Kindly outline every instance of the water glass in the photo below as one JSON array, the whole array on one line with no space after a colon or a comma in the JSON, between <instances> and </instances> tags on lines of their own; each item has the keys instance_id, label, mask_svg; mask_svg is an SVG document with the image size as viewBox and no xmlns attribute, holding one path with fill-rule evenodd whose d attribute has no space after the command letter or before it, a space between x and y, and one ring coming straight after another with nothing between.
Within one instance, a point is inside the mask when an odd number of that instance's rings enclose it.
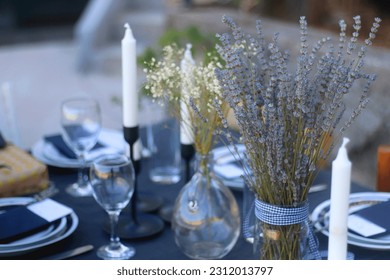
<instances>
[{"instance_id":1,"label":"water glass","mask_svg":"<svg viewBox=\"0 0 390 280\"><path fill-rule=\"evenodd\" d=\"M254 191L248 186L246 182L244 182L243 187L243 199L242 212L243 226L242 230L245 240L250 243L254 242L255 231L255 227L257 219L255 213L255 205L256 195ZM250 167L248 155L247 153L244 153L242 160L243 166L246 171L252 174Z\"/></svg>"},{"instance_id":2,"label":"water glass","mask_svg":"<svg viewBox=\"0 0 390 280\"><path fill-rule=\"evenodd\" d=\"M255 198L256 198L254 193L249 187L246 183L245 183L243 187L243 203L242 208L243 230L243 235L246 241L250 243L253 243L254 239L255 229L256 218L255 213Z\"/></svg>"},{"instance_id":3,"label":"water glass","mask_svg":"<svg viewBox=\"0 0 390 280\"><path fill-rule=\"evenodd\" d=\"M174 184L180 181L181 177L181 166L180 143L180 130L178 121L171 119L162 123L150 125L147 128L147 147L151 153L149 178L154 182L162 184Z\"/></svg>"},{"instance_id":4,"label":"water glass","mask_svg":"<svg viewBox=\"0 0 390 280\"><path fill-rule=\"evenodd\" d=\"M61 123L63 131L63 138L66 144L71 148L78 158L80 162L80 167L78 171L78 181L67 188L66 191L74 196L88 196L92 194L92 190L90 186L87 178L85 178L83 170L86 166L85 157L86 153L96 145L101 128L101 116L99 104L96 100L85 98L72 98L64 101L61 106Z\"/></svg>"},{"instance_id":5,"label":"water glass","mask_svg":"<svg viewBox=\"0 0 390 280\"><path fill-rule=\"evenodd\" d=\"M98 249L97 254L101 259L128 259L135 255L135 249L132 247L126 246L121 243L117 233L117 225L120 212L127 206L134 192L135 174L133 166L131 162L126 156L118 154L112 154L99 157L93 162L90 171L90 178L93 191L93 195L98 204L108 213L111 225L111 234L109 244L103 246Z\"/></svg>"}]
</instances>

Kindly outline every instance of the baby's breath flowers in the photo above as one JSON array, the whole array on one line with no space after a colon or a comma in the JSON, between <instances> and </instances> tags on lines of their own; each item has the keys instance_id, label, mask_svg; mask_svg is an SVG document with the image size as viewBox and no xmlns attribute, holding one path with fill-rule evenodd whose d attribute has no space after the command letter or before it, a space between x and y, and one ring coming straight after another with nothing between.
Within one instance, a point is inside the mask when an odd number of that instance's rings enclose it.
<instances>
[{"instance_id":1,"label":"baby's breath flowers","mask_svg":"<svg viewBox=\"0 0 390 280\"><path fill-rule=\"evenodd\" d=\"M175 45L168 45L163 48L162 60L158 61L154 58L151 59L144 71L146 74L147 81L145 85L146 91L151 95L153 99L158 101L162 105L170 103L174 104L180 100L181 73L179 64L180 62L180 58L183 56L184 50L179 48Z\"/></svg>"},{"instance_id":2,"label":"baby's breath flowers","mask_svg":"<svg viewBox=\"0 0 390 280\"><path fill-rule=\"evenodd\" d=\"M180 111L181 108L180 103L184 103L190 113L190 124L194 133L194 145L197 152L203 155L207 155L210 151L214 143L215 133L221 125L221 117L216 111L214 103L217 103L222 110L224 115L226 111L226 104L222 101L221 88L215 74L215 69L222 66L217 61L216 57L212 57L207 64L197 64L193 65L189 64L186 73L181 70L180 63L183 57L184 51L173 44L164 47L161 60L157 61L153 58L145 71L146 75L146 82L145 89L149 91L152 98L172 109L174 116L180 120L181 116ZM184 86L187 90L188 96L181 94Z\"/></svg>"},{"instance_id":3,"label":"baby's breath flowers","mask_svg":"<svg viewBox=\"0 0 390 280\"><path fill-rule=\"evenodd\" d=\"M216 70L217 77L221 85L224 99L233 110L246 151L251 172L246 171L244 178L247 184L256 194L257 204L276 206L279 210L269 214L274 217L281 208L302 209L307 206L308 191L318 171L318 167L329 154L344 132L365 107L369 99L369 89L376 76L362 72L367 48L371 44L379 27L380 19L376 18L370 33L363 45L359 47L357 40L361 26L360 16L354 17L352 37L347 38L347 24L340 20L340 34L337 47L333 45L330 38L323 38L310 48L308 41L308 31L305 17L300 17L300 46L295 70L291 71L288 53L282 50L278 42L278 34L267 44L263 34L261 21L256 21L257 34L244 33L231 18L224 16L223 21L231 31L219 35L218 52L225 62L225 66ZM285 225L262 222L263 235L263 245L260 258L269 259L293 259L301 257L300 250L300 224ZM344 96L350 92L353 85L360 81L364 83L358 103L346 123L340 123L345 110ZM258 214L265 212L270 208L256 208ZM319 256L314 249L313 255Z\"/></svg>"}]
</instances>

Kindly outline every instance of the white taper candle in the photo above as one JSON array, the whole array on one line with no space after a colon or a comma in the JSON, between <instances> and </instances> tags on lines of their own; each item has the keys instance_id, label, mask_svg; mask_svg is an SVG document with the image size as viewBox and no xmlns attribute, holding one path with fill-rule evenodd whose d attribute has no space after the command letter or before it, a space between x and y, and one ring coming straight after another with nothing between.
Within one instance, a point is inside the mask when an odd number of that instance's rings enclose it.
<instances>
[{"instance_id":1,"label":"white taper candle","mask_svg":"<svg viewBox=\"0 0 390 280\"><path fill-rule=\"evenodd\" d=\"M191 124L191 120L188 105L189 96L190 96L188 85L186 82L182 82L181 94L180 111L181 115L180 134L180 140L181 144L189 145L193 144L194 140L193 131ZM184 74L187 81L188 82L192 79L192 68L195 63L192 57L191 50L191 44L187 44L186 50L185 50L183 59L181 61L181 70Z\"/></svg>"},{"instance_id":2,"label":"white taper candle","mask_svg":"<svg viewBox=\"0 0 390 280\"><path fill-rule=\"evenodd\" d=\"M3 115L4 119L5 120L0 120L0 126L3 121L4 127L0 127L0 129L3 129L2 133L6 140L11 142L15 145L21 147L20 137L19 136L18 125L16 117L14 103L13 92L11 88L11 84L9 82L5 82L1 84L0 100L0 104L3 103L4 108L0 108L4 110Z\"/></svg>"},{"instance_id":3,"label":"white taper candle","mask_svg":"<svg viewBox=\"0 0 390 280\"><path fill-rule=\"evenodd\" d=\"M332 164L331 194L330 205L329 237L328 248L328 260L345 260L347 257L347 234L348 228L347 228L349 204L349 199L351 179L351 163L348 158L346 147L346 144L350 141L345 137L336 157Z\"/></svg>"},{"instance_id":4,"label":"white taper candle","mask_svg":"<svg viewBox=\"0 0 390 280\"><path fill-rule=\"evenodd\" d=\"M123 109L123 125L126 127L137 127L139 122L138 117L138 103L137 80L137 74L136 51L136 41L132 33L129 23L125 23L125 33L121 43L122 51L122 87Z\"/></svg>"}]
</instances>

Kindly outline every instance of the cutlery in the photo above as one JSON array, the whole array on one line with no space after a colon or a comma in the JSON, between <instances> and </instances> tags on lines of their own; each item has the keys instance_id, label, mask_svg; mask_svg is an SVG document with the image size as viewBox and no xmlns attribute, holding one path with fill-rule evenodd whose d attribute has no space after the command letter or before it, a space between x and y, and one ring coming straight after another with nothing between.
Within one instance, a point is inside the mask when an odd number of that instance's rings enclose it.
<instances>
[{"instance_id":1,"label":"cutlery","mask_svg":"<svg viewBox=\"0 0 390 280\"><path fill-rule=\"evenodd\" d=\"M62 260L69 259L69 258L83 254L92 250L95 247L92 245L85 245L80 247L79 247L62 252L48 257L47 259L54 260Z\"/></svg>"},{"instance_id":2,"label":"cutlery","mask_svg":"<svg viewBox=\"0 0 390 280\"><path fill-rule=\"evenodd\" d=\"M55 186L53 182L50 182L49 185L49 187L44 190L41 191L33 196L34 200L30 203L28 204L31 204L36 202L41 201L47 198L49 198L53 196L58 193L59 190Z\"/></svg>"}]
</instances>

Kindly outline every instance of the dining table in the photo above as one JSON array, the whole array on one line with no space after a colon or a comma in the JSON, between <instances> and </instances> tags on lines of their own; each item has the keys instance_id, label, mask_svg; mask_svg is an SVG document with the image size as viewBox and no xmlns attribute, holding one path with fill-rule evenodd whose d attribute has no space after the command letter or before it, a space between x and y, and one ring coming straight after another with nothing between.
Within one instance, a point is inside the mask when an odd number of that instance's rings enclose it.
<instances>
[{"instance_id":1,"label":"dining table","mask_svg":"<svg viewBox=\"0 0 390 280\"><path fill-rule=\"evenodd\" d=\"M11 260L46 260L55 259L59 253L85 245L93 245L93 250L70 258L76 260L98 260L96 252L99 247L108 243L110 236L107 230L108 214L100 207L92 196L86 197L73 197L64 190L69 185L77 180L77 170L73 168L64 168L48 165L49 179L59 191L51 198L71 208L78 217L78 226L71 235L61 241L27 252L20 252L16 254L0 258ZM173 232L169 221L163 221L163 229L148 237L130 239L122 238L122 243L134 247L137 253L130 259L139 260L185 260L189 259L179 248L175 243ZM173 206L176 197L185 183L184 172L181 180L175 184L165 185L153 182L149 177L149 171L151 164L151 158L146 157L141 159L139 172L137 178L137 192L139 199L146 198L155 199L156 203L147 209L138 209L137 214L147 210L149 215L159 216L159 209L166 206ZM321 169L316 178L314 184L325 184L327 188L309 194L310 213L318 204L330 199L331 173L330 169ZM348 251L353 253L355 260L390 260L390 250L377 250L348 244ZM252 245L242 236L242 232L233 249L223 258L227 260L251 260L256 259L253 253ZM328 237L320 231L315 231L320 251L327 251ZM366 192L374 192L376 191L352 181L351 186L351 193ZM243 193L241 189L231 188L238 205L242 210L243 198ZM120 216L123 221L130 220L130 213L125 207ZM137 206L140 206L140 201L136 201Z\"/></svg>"}]
</instances>

